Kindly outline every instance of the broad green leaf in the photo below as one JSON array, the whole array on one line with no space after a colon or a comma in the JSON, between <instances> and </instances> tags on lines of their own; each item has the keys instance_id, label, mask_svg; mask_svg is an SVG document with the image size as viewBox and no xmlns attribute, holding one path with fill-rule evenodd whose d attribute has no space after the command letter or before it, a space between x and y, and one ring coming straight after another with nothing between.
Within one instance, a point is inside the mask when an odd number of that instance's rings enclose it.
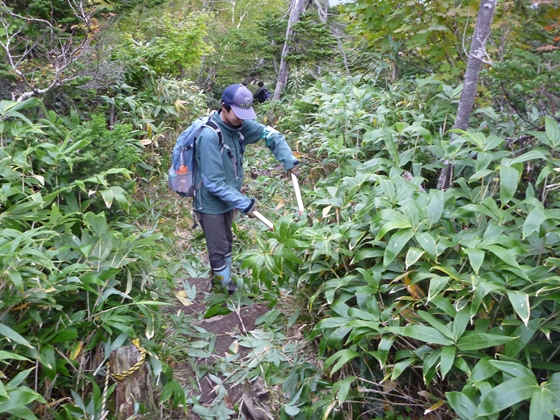
<instances>
[{"instance_id":1,"label":"broad green leaf","mask_svg":"<svg viewBox=\"0 0 560 420\"><path fill-rule=\"evenodd\" d=\"M338 392L338 398L337 398L340 403L344 403L345 402L351 385L356 378L355 376L349 376L340 381L336 382L333 386L333 390L334 392Z\"/></svg>"},{"instance_id":2,"label":"broad green leaf","mask_svg":"<svg viewBox=\"0 0 560 420\"><path fill-rule=\"evenodd\" d=\"M397 146L393 136L389 128L384 126L383 131L383 137L385 144L386 147L393 162L394 163L398 165L399 159Z\"/></svg>"},{"instance_id":3,"label":"broad green leaf","mask_svg":"<svg viewBox=\"0 0 560 420\"><path fill-rule=\"evenodd\" d=\"M384 252L381 248L375 248L372 247L368 248L363 248L358 251L355 255L352 260L352 264L356 264L361 261L367 258L375 258L383 256Z\"/></svg>"},{"instance_id":4,"label":"broad green leaf","mask_svg":"<svg viewBox=\"0 0 560 420\"><path fill-rule=\"evenodd\" d=\"M416 339L427 343L448 346L453 344L452 340L448 338L436 329L432 327L417 325L410 325L403 327L386 327L382 330L396 334Z\"/></svg>"},{"instance_id":5,"label":"broad green leaf","mask_svg":"<svg viewBox=\"0 0 560 420\"><path fill-rule=\"evenodd\" d=\"M436 265L431 268L431 271L435 271L437 270L441 271L446 274L450 277L455 280L459 280L461 277L457 271L453 266L447 265Z\"/></svg>"},{"instance_id":6,"label":"broad green leaf","mask_svg":"<svg viewBox=\"0 0 560 420\"><path fill-rule=\"evenodd\" d=\"M385 250L383 264L385 267L389 265L393 261L408 242L414 235L414 231L411 229L407 229L403 230L400 230L394 233L391 237L389 241Z\"/></svg>"},{"instance_id":7,"label":"broad green leaf","mask_svg":"<svg viewBox=\"0 0 560 420\"><path fill-rule=\"evenodd\" d=\"M452 391L454 392L447 392L446 395L449 404L456 414L463 420L473 420L475 417L476 405L464 394L460 392Z\"/></svg>"},{"instance_id":8,"label":"broad green leaf","mask_svg":"<svg viewBox=\"0 0 560 420\"><path fill-rule=\"evenodd\" d=\"M198 404L197 404L193 406L192 411L196 414L200 415L201 416L210 418L215 417L213 413L210 409ZM168 382L163 390L168 392L162 392L162 396L160 398L164 401L168 400L172 395L173 391L171 387L167 385L171 383L172 382Z\"/></svg>"},{"instance_id":9,"label":"broad green leaf","mask_svg":"<svg viewBox=\"0 0 560 420\"><path fill-rule=\"evenodd\" d=\"M203 359L211 357L211 354L206 351L202 349L192 348L190 348L186 350L187 355L194 358L199 358Z\"/></svg>"},{"instance_id":10,"label":"broad green leaf","mask_svg":"<svg viewBox=\"0 0 560 420\"><path fill-rule=\"evenodd\" d=\"M74 339L78 338L78 330L74 329L64 329L55 335L49 342L52 343L61 343L74 340Z\"/></svg>"},{"instance_id":11,"label":"broad green leaf","mask_svg":"<svg viewBox=\"0 0 560 420\"><path fill-rule=\"evenodd\" d=\"M524 377L530 379L536 383L536 379L535 375L531 370L524 366L519 363L515 362L495 360L490 360L489 363L493 366L512 377Z\"/></svg>"},{"instance_id":12,"label":"broad green leaf","mask_svg":"<svg viewBox=\"0 0 560 420\"><path fill-rule=\"evenodd\" d=\"M5 413L10 411L27 405L36 400L44 403L45 401L41 395L30 389L27 387L21 386L9 391L8 392L8 398L0 401L0 413Z\"/></svg>"},{"instance_id":13,"label":"broad green leaf","mask_svg":"<svg viewBox=\"0 0 560 420\"><path fill-rule=\"evenodd\" d=\"M468 380L469 383L475 383L484 381L489 378L495 375L499 371L498 368L491 364L492 359L488 356L483 358L476 364L472 370Z\"/></svg>"},{"instance_id":14,"label":"broad green leaf","mask_svg":"<svg viewBox=\"0 0 560 420\"><path fill-rule=\"evenodd\" d=\"M546 134L550 142L550 145L555 149L560 143L560 130L558 122L553 119L549 117L545 117L545 126Z\"/></svg>"},{"instance_id":15,"label":"broad green leaf","mask_svg":"<svg viewBox=\"0 0 560 420\"><path fill-rule=\"evenodd\" d=\"M428 312L419 310L417 313L421 318L448 338L453 340L453 335L451 330L442 322L434 316Z\"/></svg>"},{"instance_id":16,"label":"broad green leaf","mask_svg":"<svg viewBox=\"0 0 560 420\"><path fill-rule=\"evenodd\" d=\"M533 233L538 231L543 222L547 219L547 217L543 210L539 207L534 207L528 215L524 222L522 231L523 233L523 239L524 239Z\"/></svg>"},{"instance_id":17,"label":"broad green leaf","mask_svg":"<svg viewBox=\"0 0 560 420\"><path fill-rule=\"evenodd\" d=\"M419 249L414 247L410 247L407 253L405 261L407 271L411 265L412 265L417 262L419 258L423 255L425 251Z\"/></svg>"},{"instance_id":18,"label":"broad green leaf","mask_svg":"<svg viewBox=\"0 0 560 420\"><path fill-rule=\"evenodd\" d=\"M540 172L536 182L535 185L538 186L543 182L546 178L554 173L554 169L550 163L548 163Z\"/></svg>"},{"instance_id":19,"label":"broad green leaf","mask_svg":"<svg viewBox=\"0 0 560 420\"><path fill-rule=\"evenodd\" d=\"M116 186L111 186L110 188L112 192L113 197L113 201L116 201L120 208L127 212L129 211L130 201L126 192L122 187Z\"/></svg>"},{"instance_id":20,"label":"broad green leaf","mask_svg":"<svg viewBox=\"0 0 560 420\"><path fill-rule=\"evenodd\" d=\"M527 327L523 324L519 325L518 328L511 334L518 337L510 342L504 344L504 355L510 357L516 357L526 346L532 339L537 332L541 320L538 318L534 318L529 321ZM543 329L542 332L546 333Z\"/></svg>"},{"instance_id":21,"label":"broad green leaf","mask_svg":"<svg viewBox=\"0 0 560 420\"><path fill-rule=\"evenodd\" d=\"M197 348L201 349L206 348L209 346L209 342L207 341L201 340L197 340L189 343L189 347L192 348Z\"/></svg>"},{"instance_id":22,"label":"broad green leaf","mask_svg":"<svg viewBox=\"0 0 560 420\"><path fill-rule=\"evenodd\" d=\"M456 357L453 365L464 373L468 375L471 373L471 369L469 365L465 360L463 357L459 356L460 357Z\"/></svg>"},{"instance_id":23,"label":"broad green leaf","mask_svg":"<svg viewBox=\"0 0 560 420\"><path fill-rule=\"evenodd\" d=\"M447 146L446 152L447 158L448 158L452 159L461 149L463 143L461 139L457 139L453 141Z\"/></svg>"},{"instance_id":24,"label":"broad green leaf","mask_svg":"<svg viewBox=\"0 0 560 420\"><path fill-rule=\"evenodd\" d=\"M33 346L23 337L18 333L9 327L1 323L0 324L0 335L2 335L6 337L9 341L13 341L20 344L33 349Z\"/></svg>"},{"instance_id":25,"label":"broad green leaf","mask_svg":"<svg viewBox=\"0 0 560 420\"><path fill-rule=\"evenodd\" d=\"M28 361L31 360L27 358L22 356L15 353L10 352L6 351L0 350L0 361L3 360L11 359L16 360Z\"/></svg>"},{"instance_id":26,"label":"broad green leaf","mask_svg":"<svg viewBox=\"0 0 560 420\"><path fill-rule=\"evenodd\" d=\"M496 346L507 342L514 339L515 337L504 336L486 333L481 333L477 332L467 331L463 335L458 341L457 346L459 350L464 351L477 350Z\"/></svg>"},{"instance_id":27,"label":"broad green leaf","mask_svg":"<svg viewBox=\"0 0 560 420\"><path fill-rule=\"evenodd\" d=\"M442 378L444 378L450 370L454 363L456 352L456 346L444 346L442 349L440 367Z\"/></svg>"},{"instance_id":28,"label":"broad green leaf","mask_svg":"<svg viewBox=\"0 0 560 420\"><path fill-rule=\"evenodd\" d=\"M452 330L453 332L453 339L456 341L462 336L465 331L467 326L470 321L471 313L471 309L470 305L468 305L456 313L454 318Z\"/></svg>"},{"instance_id":29,"label":"broad green leaf","mask_svg":"<svg viewBox=\"0 0 560 420\"><path fill-rule=\"evenodd\" d=\"M410 358L399 362L394 365L393 370L391 376L391 380L394 380L398 378L404 371L408 367L412 364L414 363L414 359Z\"/></svg>"},{"instance_id":30,"label":"broad green leaf","mask_svg":"<svg viewBox=\"0 0 560 420\"><path fill-rule=\"evenodd\" d=\"M476 416L486 416L497 413L522 401L530 399L535 391L540 389L538 384L534 381L525 377L520 378L514 378L504 382L491 390L483 399L476 412Z\"/></svg>"},{"instance_id":31,"label":"broad green leaf","mask_svg":"<svg viewBox=\"0 0 560 420\"><path fill-rule=\"evenodd\" d=\"M495 171L494 170L486 169L484 170L478 171L473 174L469 179L469 183L476 181L489 175L495 173Z\"/></svg>"},{"instance_id":32,"label":"broad green leaf","mask_svg":"<svg viewBox=\"0 0 560 420\"><path fill-rule=\"evenodd\" d=\"M316 325L314 329L319 330L323 330L337 328L348 324L348 323L353 320L351 318L341 317L330 317L332 318L327 318L323 319Z\"/></svg>"},{"instance_id":33,"label":"broad green leaf","mask_svg":"<svg viewBox=\"0 0 560 420\"><path fill-rule=\"evenodd\" d=\"M404 229L411 228L412 226L409 221L399 219L397 220L391 220L381 226L380 230L376 236L375 241L381 240L385 235L387 233L392 230L397 229Z\"/></svg>"},{"instance_id":34,"label":"broad green leaf","mask_svg":"<svg viewBox=\"0 0 560 420\"><path fill-rule=\"evenodd\" d=\"M477 172L487 169L489 164L491 163L493 158L493 154L484 152L479 152L477 155L475 170Z\"/></svg>"},{"instance_id":35,"label":"broad green leaf","mask_svg":"<svg viewBox=\"0 0 560 420\"><path fill-rule=\"evenodd\" d=\"M428 224L430 228L439 221L443 213L445 200L443 191L435 189L431 189L429 193L429 201L427 209Z\"/></svg>"},{"instance_id":36,"label":"broad green leaf","mask_svg":"<svg viewBox=\"0 0 560 420\"><path fill-rule=\"evenodd\" d=\"M447 401L455 413L463 420L472 420L475 416L476 406L471 400L471 399L461 392L453 391L451 392L446 392L445 395L447 397Z\"/></svg>"},{"instance_id":37,"label":"broad green leaf","mask_svg":"<svg viewBox=\"0 0 560 420\"><path fill-rule=\"evenodd\" d=\"M546 389L551 392L554 402L555 406L560 409L560 373L555 373L551 375L546 383L541 384L541 387Z\"/></svg>"},{"instance_id":38,"label":"broad green leaf","mask_svg":"<svg viewBox=\"0 0 560 420\"><path fill-rule=\"evenodd\" d=\"M146 301L142 300L144 301L139 301L134 303L134 305L138 305L155 306L167 306L171 305L170 303L154 301Z\"/></svg>"},{"instance_id":39,"label":"broad green leaf","mask_svg":"<svg viewBox=\"0 0 560 420\"><path fill-rule=\"evenodd\" d=\"M15 287L21 292L23 292L24 288L23 281L21 274L16 269L12 268L8 268L7 272L10 279Z\"/></svg>"},{"instance_id":40,"label":"broad green leaf","mask_svg":"<svg viewBox=\"0 0 560 420\"><path fill-rule=\"evenodd\" d=\"M479 275L479 271L481 266L484 261L485 256L485 252L483 250L474 248L465 248L464 250L468 257L471 266L477 275Z\"/></svg>"},{"instance_id":41,"label":"broad green leaf","mask_svg":"<svg viewBox=\"0 0 560 420\"><path fill-rule=\"evenodd\" d=\"M330 373L332 375L346 363L351 360L359 356L361 353L348 349L344 349L337 352L327 359L324 364L325 369L331 366L334 362L334 361L338 359L338 361L333 367Z\"/></svg>"},{"instance_id":42,"label":"broad green leaf","mask_svg":"<svg viewBox=\"0 0 560 420\"><path fill-rule=\"evenodd\" d=\"M504 249L503 247L496 245L485 245L480 248L486 249L491 252L507 264L513 267L520 268L515 258L516 254L516 251L511 249Z\"/></svg>"},{"instance_id":43,"label":"broad green leaf","mask_svg":"<svg viewBox=\"0 0 560 420\"><path fill-rule=\"evenodd\" d=\"M9 410L9 415L10 414L19 420L36 420L37 418L30 409L24 406L22 406Z\"/></svg>"},{"instance_id":44,"label":"broad green leaf","mask_svg":"<svg viewBox=\"0 0 560 420\"><path fill-rule=\"evenodd\" d=\"M452 317L454 317L455 316L457 312L455 308L451 303L449 299L442 296L437 296L431 300L431 303L440 309L446 314Z\"/></svg>"},{"instance_id":45,"label":"broad green leaf","mask_svg":"<svg viewBox=\"0 0 560 420\"><path fill-rule=\"evenodd\" d=\"M446 276L435 276L430 279L428 295L428 301L430 301L436 297L448 284L450 278Z\"/></svg>"},{"instance_id":46,"label":"broad green leaf","mask_svg":"<svg viewBox=\"0 0 560 420\"><path fill-rule=\"evenodd\" d=\"M298 413L299 415L300 410L299 408L293 405L286 404L283 408L284 408L285 413L290 416L296 416Z\"/></svg>"},{"instance_id":47,"label":"broad green leaf","mask_svg":"<svg viewBox=\"0 0 560 420\"><path fill-rule=\"evenodd\" d=\"M106 222L104 213L95 214L91 212L87 212L84 216L85 221L87 222L89 226L96 235L100 236L108 231L107 223Z\"/></svg>"},{"instance_id":48,"label":"broad green leaf","mask_svg":"<svg viewBox=\"0 0 560 420\"><path fill-rule=\"evenodd\" d=\"M551 411L554 407L552 395L550 391L544 388L542 388L535 391L534 392L531 398L529 420L554 420L554 415Z\"/></svg>"},{"instance_id":49,"label":"broad green leaf","mask_svg":"<svg viewBox=\"0 0 560 420\"><path fill-rule=\"evenodd\" d=\"M487 281L480 277L473 275L472 274L471 279L474 290L474 295L471 302L471 309L472 313L476 313L485 296L491 293L501 293L505 288L501 285L497 284Z\"/></svg>"},{"instance_id":50,"label":"broad green leaf","mask_svg":"<svg viewBox=\"0 0 560 420\"><path fill-rule=\"evenodd\" d=\"M355 319L359 319L367 321L371 321L375 323L379 321L377 317L373 314L367 311L361 310L357 308L351 308L348 310L348 314L351 318Z\"/></svg>"},{"instance_id":51,"label":"broad green leaf","mask_svg":"<svg viewBox=\"0 0 560 420\"><path fill-rule=\"evenodd\" d=\"M486 140L483 150L486 151L492 150L496 148L506 141L503 139L494 135L490 135Z\"/></svg>"},{"instance_id":52,"label":"broad green leaf","mask_svg":"<svg viewBox=\"0 0 560 420\"><path fill-rule=\"evenodd\" d=\"M437 247L436 242L432 235L428 232L417 232L414 237L419 244L426 252L432 259L437 260Z\"/></svg>"},{"instance_id":53,"label":"broad green leaf","mask_svg":"<svg viewBox=\"0 0 560 420\"><path fill-rule=\"evenodd\" d=\"M529 295L525 293L517 291L507 291L507 295L514 310L518 316L519 316L526 326L528 325L531 310L530 308Z\"/></svg>"},{"instance_id":54,"label":"broad green leaf","mask_svg":"<svg viewBox=\"0 0 560 420\"><path fill-rule=\"evenodd\" d=\"M277 309L273 309L260 317L255 321L255 325L265 324L264 325L264 327L267 328L271 325L276 322L277 318L281 315L282 315L282 312Z\"/></svg>"},{"instance_id":55,"label":"broad green leaf","mask_svg":"<svg viewBox=\"0 0 560 420\"><path fill-rule=\"evenodd\" d=\"M514 158L509 161L509 166L512 166L516 164L525 162L531 160L539 159L547 161L547 158L542 151L538 150L532 150L528 152Z\"/></svg>"},{"instance_id":56,"label":"broad green leaf","mask_svg":"<svg viewBox=\"0 0 560 420\"><path fill-rule=\"evenodd\" d=\"M381 279L373 275L371 270L366 270L358 267L357 271L361 273L363 277L363 278L368 284L371 287L376 291L378 291Z\"/></svg>"},{"instance_id":57,"label":"broad green leaf","mask_svg":"<svg viewBox=\"0 0 560 420\"><path fill-rule=\"evenodd\" d=\"M384 336L381 340L378 346L378 351L368 351L368 353L375 357L380 363L381 368L384 368L386 363L389 352L395 340L394 337Z\"/></svg>"},{"instance_id":58,"label":"broad green leaf","mask_svg":"<svg viewBox=\"0 0 560 420\"><path fill-rule=\"evenodd\" d=\"M504 161L503 159L500 168L500 197L502 205L503 206L510 202L517 190L519 178L519 172L513 167L504 165Z\"/></svg>"}]
</instances>

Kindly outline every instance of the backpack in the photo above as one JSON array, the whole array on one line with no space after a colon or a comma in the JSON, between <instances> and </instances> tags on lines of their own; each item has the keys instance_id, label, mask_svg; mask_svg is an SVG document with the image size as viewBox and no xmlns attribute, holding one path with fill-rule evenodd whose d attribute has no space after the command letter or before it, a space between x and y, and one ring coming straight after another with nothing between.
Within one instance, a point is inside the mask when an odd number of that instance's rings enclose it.
<instances>
[{"instance_id":1,"label":"backpack","mask_svg":"<svg viewBox=\"0 0 560 420\"><path fill-rule=\"evenodd\" d=\"M265 88L267 87L263 87L258 90L256 94L256 97L259 103L265 102L265 101L269 100L271 96L270 92Z\"/></svg>"},{"instance_id":2,"label":"backpack","mask_svg":"<svg viewBox=\"0 0 560 420\"><path fill-rule=\"evenodd\" d=\"M195 141L203 128L208 127L212 128L219 138L220 149L224 148L222 134L218 126L211 120L213 113L208 117L201 117L196 120L186 129L180 134L176 141L172 154L172 161L168 173L168 185L170 189L185 197L194 197L195 193L198 188L194 184L196 168L196 154Z\"/></svg>"}]
</instances>

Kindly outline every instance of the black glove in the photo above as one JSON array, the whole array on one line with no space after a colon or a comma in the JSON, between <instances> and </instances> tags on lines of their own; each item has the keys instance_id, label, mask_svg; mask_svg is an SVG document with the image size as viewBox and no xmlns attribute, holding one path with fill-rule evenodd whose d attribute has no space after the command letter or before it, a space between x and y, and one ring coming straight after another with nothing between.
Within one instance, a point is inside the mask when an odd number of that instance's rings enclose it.
<instances>
[{"instance_id":1,"label":"black glove","mask_svg":"<svg viewBox=\"0 0 560 420\"><path fill-rule=\"evenodd\" d=\"M299 178L300 174L301 176L301 171L299 167L299 162L296 161L294 166L290 169L286 171L286 174L290 179L292 174Z\"/></svg>"}]
</instances>

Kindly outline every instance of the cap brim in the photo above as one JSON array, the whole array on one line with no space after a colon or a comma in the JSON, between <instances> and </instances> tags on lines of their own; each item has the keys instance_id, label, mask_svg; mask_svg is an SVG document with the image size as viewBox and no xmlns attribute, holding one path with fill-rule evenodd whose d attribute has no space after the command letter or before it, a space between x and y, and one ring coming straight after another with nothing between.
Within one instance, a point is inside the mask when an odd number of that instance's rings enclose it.
<instances>
[{"instance_id":1,"label":"cap brim","mask_svg":"<svg viewBox=\"0 0 560 420\"><path fill-rule=\"evenodd\" d=\"M235 115L240 119L245 120L250 120L258 118L255 112L252 107L248 108L242 108L234 105L230 105Z\"/></svg>"}]
</instances>

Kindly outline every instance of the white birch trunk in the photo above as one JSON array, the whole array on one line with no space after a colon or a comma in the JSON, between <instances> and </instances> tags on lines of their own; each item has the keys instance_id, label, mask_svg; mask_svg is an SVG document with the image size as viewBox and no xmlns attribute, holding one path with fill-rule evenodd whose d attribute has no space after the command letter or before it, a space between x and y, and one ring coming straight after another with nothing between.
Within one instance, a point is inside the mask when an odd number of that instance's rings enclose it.
<instances>
[{"instance_id":1,"label":"white birch trunk","mask_svg":"<svg viewBox=\"0 0 560 420\"><path fill-rule=\"evenodd\" d=\"M305 0L291 0L291 9L287 29L278 75L276 86L272 100L279 100L281 93L285 88L287 83L289 71L289 65L286 58L293 48L290 44L293 38L294 26L299 20L304 7Z\"/></svg>"},{"instance_id":2,"label":"white birch trunk","mask_svg":"<svg viewBox=\"0 0 560 420\"><path fill-rule=\"evenodd\" d=\"M490 64L486 51L486 44L491 32L491 26L495 10L497 4L497 0L481 0L475 30L473 35L464 78L464 84L458 108L456 119L453 128L467 130L476 95L479 73L483 63ZM446 161L439 178L437 188L441 190L447 189L451 185L452 179L453 166L452 162Z\"/></svg>"}]
</instances>

